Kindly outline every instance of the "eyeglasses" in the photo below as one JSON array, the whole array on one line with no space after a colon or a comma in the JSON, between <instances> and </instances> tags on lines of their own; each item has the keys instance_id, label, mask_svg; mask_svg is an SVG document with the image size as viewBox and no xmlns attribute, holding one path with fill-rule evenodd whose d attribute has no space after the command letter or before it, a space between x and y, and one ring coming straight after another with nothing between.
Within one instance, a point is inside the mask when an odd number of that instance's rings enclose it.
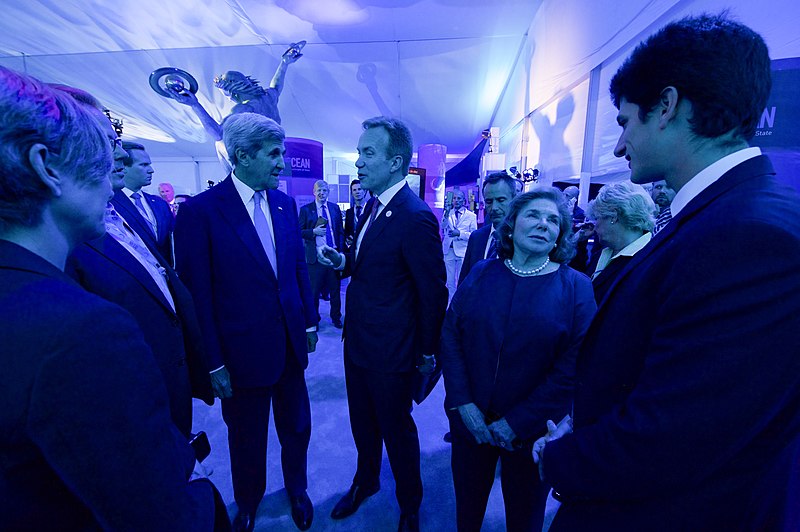
<instances>
[{"instance_id":1,"label":"eyeglasses","mask_svg":"<svg viewBox=\"0 0 800 532\"><path fill-rule=\"evenodd\" d=\"M110 143L111 145L112 151L116 149L117 147L122 148L122 144L123 142L121 138L117 137L113 138L109 138Z\"/></svg>"}]
</instances>

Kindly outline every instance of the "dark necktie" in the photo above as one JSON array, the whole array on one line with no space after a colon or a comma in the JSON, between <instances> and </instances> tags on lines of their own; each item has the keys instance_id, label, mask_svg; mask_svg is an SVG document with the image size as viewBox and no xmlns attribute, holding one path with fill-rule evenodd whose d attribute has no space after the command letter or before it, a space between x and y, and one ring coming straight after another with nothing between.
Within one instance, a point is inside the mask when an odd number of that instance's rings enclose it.
<instances>
[{"instance_id":1,"label":"dark necktie","mask_svg":"<svg viewBox=\"0 0 800 532\"><path fill-rule=\"evenodd\" d=\"M353 223L353 227L357 227L362 214L362 206L358 204L355 208L355 217Z\"/></svg>"},{"instance_id":2,"label":"dark necktie","mask_svg":"<svg viewBox=\"0 0 800 532\"><path fill-rule=\"evenodd\" d=\"M332 236L331 227L331 223L326 204L322 204L322 208L323 218L329 223L326 223L326 244L330 247L335 247Z\"/></svg>"},{"instance_id":3,"label":"dark necktie","mask_svg":"<svg viewBox=\"0 0 800 532\"><path fill-rule=\"evenodd\" d=\"M488 249L486 254L486 258L489 259L497 258L497 242L493 233L490 237L490 241Z\"/></svg>"},{"instance_id":4,"label":"dark necktie","mask_svg":"<svg viewBox=\"0 0 800 532\"><path fill-rule=\"evenodd\" d=\"M373 223L377 216L380 204L380 200L376 197L373 203L370 215L368 222L366 231L368 231Z\"/></svg>"},{"instance_id":5,"label":"dark necktie","mask_svg":"<svg viewBox=\"0 0 800 532\"><path fill-rule=\"evenodd\" d=\"M253 196L254 204L254 222L255 228L266 254L271 266L277 278L277 263L275 245L267 223L266 217L261 207L261 203L263 199L260 191L256 191Z\"/></svg>"},{"instance_id":6,"label":"dark necktie","mask_svg":"<svg viewBox=\"0 0 800 532\"><path fill-rule=\"evenodd\" d=\"M661 230L668 224L672 217L671 212L671 208L667 205L660 213L656 221L652 234L655 235Z\"/></svg>"}]
</instances>

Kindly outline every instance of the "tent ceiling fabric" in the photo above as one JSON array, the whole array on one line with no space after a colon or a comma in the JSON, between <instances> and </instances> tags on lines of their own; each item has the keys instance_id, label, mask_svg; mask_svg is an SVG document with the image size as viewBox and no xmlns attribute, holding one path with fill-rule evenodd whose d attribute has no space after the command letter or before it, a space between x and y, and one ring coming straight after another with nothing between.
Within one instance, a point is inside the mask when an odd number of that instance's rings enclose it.
<instances>
[{"instance_id":1,"label":"tent ceiling fabric","mask_svg":"<svg viewBox=\"0 0 800 532\"><path fill-rule=\"evenodd\" d=\"M576 179L583 173L600 182L628 178L627 165L612 154L619 132L607 91L610 77L635 45L667 22L688 15L725 10L766 37L772 58L800 57L800 4L795 0L748 1L744 0L183 0L4 0L0 29L0 65L24 71L45 80L85 88L125 120L126 135L140 138L154 157L179 161L215 156L214 148L191 109L157 95L148 86L148 74L158 67L175 66L191 72L199 81L199 101L219 121L233 105L212 85L213 76L236 69L268 84L288 43L307 40L303 57L289 68L279 108L288 135L323 141L327 157L349 158L354 153L362 119L381 114L398 116L410 125L417 146L431 143L446 144L449 154L465 155L479 142L481 130L493 125L501 129L500 148L508 166L538 167L546 180ZM588 89L593 68L598 82L595 94ZM587 123L596 124L586 133Z\"/></svg>"},{"instance_id":2,"label":"tent ceiling fabric","mask_svg":"<svg viewBox=\"0 0 800 532\"><path fill-rule=\"evenodd\" d=\"M279 108L288 135L323 141L329 157L354 152L361 120L380 114L395 115L410 123L416 144L437 143L447 145L449 153L469 153L489 124L502 89L513 68L514 59L541 1L507 0L498 3L481 0L234 0L122 0L112 3L96 0L5 0L0 29L0 65L24 71L48 81L77 86L90 91L125 122L125 134L143 140L155 157L214 157L214 146L189 108L155 94L148 85L148 74L158 67L175 66L190 72L199 81L198 99L217 120L228 114L232 105L212 84L213 77L229 70L238 70L268 84L288 43L306 39L305 55L289 68Z\"/></svg>"}]
</instances>

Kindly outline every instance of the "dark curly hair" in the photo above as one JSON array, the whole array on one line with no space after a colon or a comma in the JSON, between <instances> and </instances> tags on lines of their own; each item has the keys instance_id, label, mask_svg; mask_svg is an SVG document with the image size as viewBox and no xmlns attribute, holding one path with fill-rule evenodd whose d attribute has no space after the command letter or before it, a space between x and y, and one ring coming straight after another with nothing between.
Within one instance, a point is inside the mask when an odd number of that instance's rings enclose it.
<instances>
[{"instance_id":1,"label":"dark curly hair","mask_svg":"<svg viewBox=\"0 0 800 532\"><path fill-rule=\"evenodd\" d=\"M611 80L610 93L615 106L619 109L621 98L639 106L639 118L644 121L657 104L663 90L670 86L675 87L680 98L684 98L693 104L690 123L693 133L701 137L714 138L732 131L737 139L749 140L753 137L771 89L770 60L767 47L762 37L748 27L733 21L724 12L719 15L704 15L686 18L669 24L637 46Z\"/></svg>"},{"instance_id":2,"label":"dark curly hair","mask_svg":"<svg viewBox=\"0 0 800 532\"><path fill-rule=\"evenodd\" d=\"M527 204L536 199L544 199L553 202L557 207L559 214L559 232L554 249L548 254L551 261L564 264L570 261L574 256L576 252L572 236L572 218L564 195L558 188L546 186L536 186L531 190L516 196L509 205L509 211L495 233L498 237L498 255L501 259L512 258L514 253L513 234L518 215Z\"/></svg>"}]
</instances>

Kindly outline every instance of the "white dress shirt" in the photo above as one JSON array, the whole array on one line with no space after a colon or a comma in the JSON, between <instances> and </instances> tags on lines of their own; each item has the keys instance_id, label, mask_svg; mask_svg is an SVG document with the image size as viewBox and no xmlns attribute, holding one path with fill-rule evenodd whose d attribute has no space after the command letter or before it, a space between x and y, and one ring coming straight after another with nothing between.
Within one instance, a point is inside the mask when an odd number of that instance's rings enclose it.
<instances>
[{"instance_id":1,"label":"white dress shirt","mask_svg":"<svg viewBox=\"0 0 800 532\"><path fill-rule=\"evenodd\" d=\"M249 215L251 222L255 225L254 219L255 205L254 199L255 191L250 187L241 181L232 173L232 181L237 192ZM275 237L272 220L267 197L266 191L262 191L262 196L261 209L265 216L270 234L277 250L278 243Z\"/></svg>"},{"instance_id":2,"label":"white dress shirt","mask_svg":"<svg viewBox=\"0 0 800 532\"><path fill-rule=\"evenodd\" d=\"M405 178L399 182L386 190L377 197L379 201L378 210L375 218L377 219L386 208L386 207L393 198L403 187L406 183ZM357 257L364 235L369 224L369 220L363 225L358 237L356 245L355 256ZM372 213L363 212L362 216L366 215L370 217ZM342 264L342 269L344 266L344 261Z\"/></svg>"}]
</instances>

